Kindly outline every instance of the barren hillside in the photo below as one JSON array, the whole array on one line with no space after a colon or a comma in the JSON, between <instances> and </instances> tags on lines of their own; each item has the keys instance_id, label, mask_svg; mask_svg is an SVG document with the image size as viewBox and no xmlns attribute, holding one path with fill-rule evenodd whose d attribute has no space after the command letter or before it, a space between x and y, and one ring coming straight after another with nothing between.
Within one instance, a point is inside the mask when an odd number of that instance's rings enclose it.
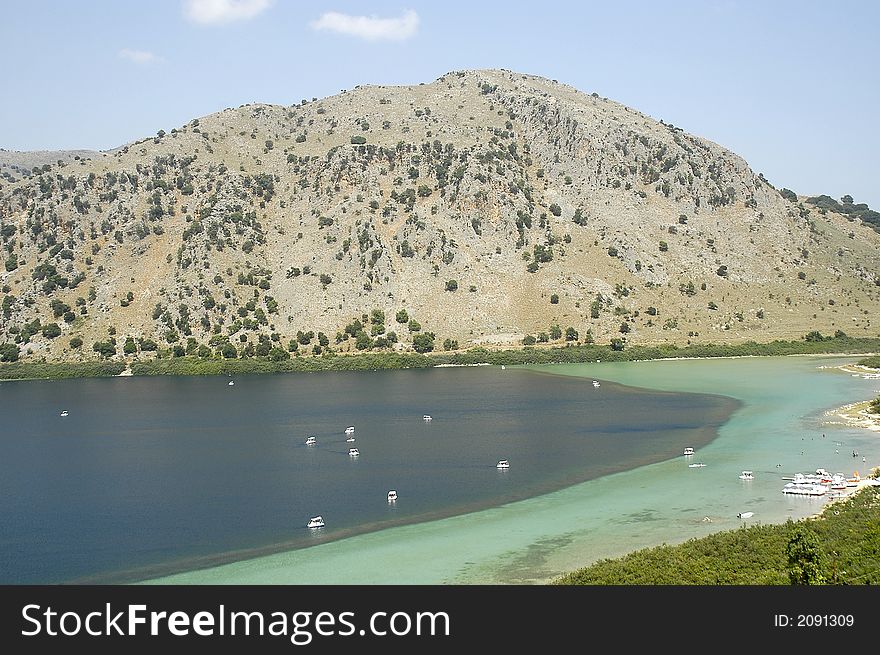
<instances>
[{"instance_id":1,"label":"barren hillside","mask_svg":"<svg viewBox=\"0 0 880 655\"><path fill-rule=\"evenodd\" d=\"M626 343L756 341L800 337L812 330L876 337L880 299L880 235L859 219L787 197L725 148L604 98L535 76L494 70L451 72L432 83L409 87L365 86L294 106L250 105L221 111L108 153L34 166L29 176L8 175L0 180L0 224L5 262L0 341L19 346L21 356L58 360L145 356L170 349L180 355L277 356L294 348L310 354L319 350L465 348L473 345L622 339Z\"/></svg>"}]
</instances>

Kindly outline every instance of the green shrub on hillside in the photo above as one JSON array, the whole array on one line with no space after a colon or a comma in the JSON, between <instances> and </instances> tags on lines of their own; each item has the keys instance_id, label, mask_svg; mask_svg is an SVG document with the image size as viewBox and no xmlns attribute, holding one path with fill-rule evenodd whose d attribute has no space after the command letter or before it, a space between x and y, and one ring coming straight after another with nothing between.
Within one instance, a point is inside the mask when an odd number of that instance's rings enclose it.
<instances>
[{"instance_id":1,"label":"green shrub on hillside","mask_svg":"<svg viewBox=\"0 0 880 655\"><path fill-rule=\"evenodd\" d=\"M880 569L876 565L880 551L880 487L867 487L850 498L828 506L820 518L775 525L759 525L715 534L676 545L664 545L638 551L617 559L606 559L561 577L556 584L573 585L738 585L837 584L880 584Z\"/></svg>"}]
</instances>

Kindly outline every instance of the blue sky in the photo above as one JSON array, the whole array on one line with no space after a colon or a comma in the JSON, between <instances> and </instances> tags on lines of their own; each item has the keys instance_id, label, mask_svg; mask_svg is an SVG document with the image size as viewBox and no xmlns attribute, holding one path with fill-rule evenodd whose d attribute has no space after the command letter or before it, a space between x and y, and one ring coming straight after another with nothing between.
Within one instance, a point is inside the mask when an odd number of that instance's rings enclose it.
<instances>
[{"instance_id":1,"label":"blue sky","mask_svg":"<svg viewBox=\"0 0 880 655\"><path fill-rule=\"evenodd\" d=\"M363 84L412 84L431 81L447 71L466 68L503 68L545 76L613 99L732 149L775 184L803 193L849 194L880 209L880 136L876 119L880 105L880 39L876 38L880 4L869 1L710 0L585 2L426 2L422 1L164 0L145 2L110 0L0 0L0 42L4 43L3 101L0 105L0 147L10 150L90 148L108 149L218 110L251 102L289 104Z\"/></svg>"}]
</instances>

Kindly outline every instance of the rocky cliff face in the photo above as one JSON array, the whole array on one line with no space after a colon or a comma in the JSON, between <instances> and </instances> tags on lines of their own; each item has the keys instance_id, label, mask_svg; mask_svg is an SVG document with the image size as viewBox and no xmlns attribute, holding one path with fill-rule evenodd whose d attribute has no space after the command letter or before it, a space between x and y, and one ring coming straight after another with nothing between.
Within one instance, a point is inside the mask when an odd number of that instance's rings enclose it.
<instances>
[{"instance_id":1,"label":"rocky cliff face","mask_svg":"<svg viewBox=\"0 0 880 655\"><path fill-rule=\"evenodd\" d=\"M23 356L65 359L98 357L94 342L112 346L105 354L136 356L167 349L206 355L234 345L238 355L261 355L294 342L311 354L320 336L336 352L364 348L426 348L433 332L435 348L519 342L525 337L551 342L573 337L605 343L616 337L632 343L768 340L799 337L811 330L875 336L880 297L877 254L880 236L862 223L785 198L733 152L616 103L539 77L495 70L452 72L429 84L407 87L366 86L291 107L248 105L214 114L99 156L44 165L22 180L10 174L0 181L0 229L6 257L0 340L18 344Z\"/></svg>"}]
</instances>

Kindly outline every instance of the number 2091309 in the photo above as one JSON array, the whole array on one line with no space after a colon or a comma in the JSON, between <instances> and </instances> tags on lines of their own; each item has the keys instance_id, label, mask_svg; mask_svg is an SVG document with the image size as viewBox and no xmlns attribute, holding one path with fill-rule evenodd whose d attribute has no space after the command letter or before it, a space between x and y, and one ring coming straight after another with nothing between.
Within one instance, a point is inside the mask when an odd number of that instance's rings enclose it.
<instances>
[{"instance_id":1,"label":"number 2091309","mask_svg":"<svg viewBox=\"0 0 880 655\"><path fill-rule=\"evenodd\" d=\"M779 627L852 627L854 624L854 616L849 614L800 614L795 616L779 615L774 615L774 626Z\"/></svg>"}]
</instances>

